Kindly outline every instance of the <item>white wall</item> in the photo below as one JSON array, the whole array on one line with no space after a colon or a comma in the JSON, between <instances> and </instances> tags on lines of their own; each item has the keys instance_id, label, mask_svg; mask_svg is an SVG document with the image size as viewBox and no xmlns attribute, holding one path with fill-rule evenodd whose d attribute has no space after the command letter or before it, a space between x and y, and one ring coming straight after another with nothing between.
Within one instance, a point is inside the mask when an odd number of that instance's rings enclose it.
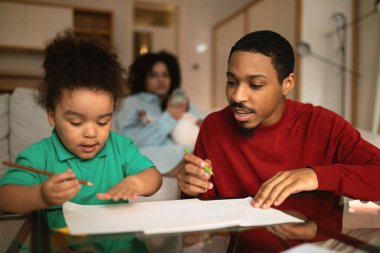
<instances>
[{"instance_id":1,"label":"white wall","mask_svg":"<svg viewBox=\"0 0 380 253\"><path fill-rule=\"evenodd\" d=\"M358 98L357 100L358 104L357 108L358 112L357 117L357 126L362 129L371 130L372 121L375 116L379 119L379 115L375 115L374 116L375 110L375 99L376 89L380 89L380 84L375 84L380 82L378 79L380 74L380 11L376 14L372 15L358 24L358 31L359 35L358 44L359 49L358 66L358 70L361 76L358 82ZM359 1L359 15L363 15L373 10L374 6L375 0L367 0L365 1ZM380 129L376 129L378 133L380 133Z\"/></svg>"},{"instance_id":2,"label":"white wall","mask_svg":"<svg viewBox=\"0 0 380 253\"><path fill-rule=\"evenodd\" d=\"M211 45L211 32L214 25L238 9L250 2L252 0L145 0L142 2L149 2L168 3L177 5L179 10L179 23L178 27L179 33L179 59L182 68L183 86L187 91L192 101L202 110L206 111L210 109L211 103L210 99L211 95ZM132 48L133 34L132 28L133 20L133 4L135 0L45 0L23 0L22 2L44 3L96 9L109 10L113 12L113 38L121 61L126 68L129 66L133 59L133 46ZM35 56L25 60L20 59L14 63L14 67L25 65L23 71L30 73L34 73L39 72L43 57ZM201 54L196 53L195 47L200 43L205 43L208 47L207 51ZM200 67L196 70L191 67L196 64ZM5 66L0 65L0 69Z\"/></svg>"},{"instance_id":3,"label":"white wall","mask_svg":"<svg viewBox=\"0 0 380 253\"><path fill-rule=\"evenodd\" d=\"M340 64L340 58L337 35L327 39L326 34L333 30L332 22L331 18L334 13L341 12L345 14L348 21L352 20L351 15L351 1L345 0L302 0L302 21L301 40L309 43L313 52L323 57ZM341 115L341 73L339 69L331 66L311 56L304 56L301 60L300 76L297 83L301 86L300 93L300 101L312 103L316 105L321 105ZM351 75L346 74L346 114L345 112L346 119L350 120L350 105ZM346 63L349 68L351 67L351 50L352 46L351 39L351 29L347 29L347 59Z\"/></svg>"},{"instance_id":4,"label":"white wall","mask_svg":"<svg viewBox=\"0 0 380 253\"><path fill-rule=\"evenodd\" d=\"M149 0L149 2L171 3L177 5L179 10L179 24L178 28L179 32L179 60L181 64L182 72L183 86L188 93L191 99L201 110L206 111L211 110L211 86L212 78L211 57L212 47L211 43L213 26L223 19L237 10L248 4L252 0ZM201 43L207 44L208 49L203 53L196 53L196 46ZM193 65L198 65L199 69L193 69ZM227 33L225 36L229 36Z\"/></svg>"}]
</instances>

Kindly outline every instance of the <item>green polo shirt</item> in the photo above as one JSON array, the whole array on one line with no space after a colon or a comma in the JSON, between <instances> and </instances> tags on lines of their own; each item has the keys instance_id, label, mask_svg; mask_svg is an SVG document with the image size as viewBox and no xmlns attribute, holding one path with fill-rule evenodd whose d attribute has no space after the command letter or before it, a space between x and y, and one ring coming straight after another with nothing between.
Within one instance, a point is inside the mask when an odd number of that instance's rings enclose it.
<instances>
[{"instance_id":1,"label":"green polo shirt","mask_svg":"<svg viewBox=\"0 0 380 253\"><path fill-rule=\"evenodd\" d=\"M154 164L146 157L141 154L138 149L129 138L111 131L105 145L101 151L92 159L82 159L78 157L65 148L54 129L51 136L33 144L20 153L16 159L16 163L54 173L60 173L65 171L70 168L73 170L77 178L92 182L95 186L82 186L78 194L69 201L81 204L107 204L116 203L111 200L100 200L96 198L96 194L106 192L125 178L130 175L136 174L147 168L154 167ZM15 168L9 168L1 180L0 185L9 184L33 185L43 183L47 178L47 176L32 172L22 170Z\"/></svg>"}]
</instances>

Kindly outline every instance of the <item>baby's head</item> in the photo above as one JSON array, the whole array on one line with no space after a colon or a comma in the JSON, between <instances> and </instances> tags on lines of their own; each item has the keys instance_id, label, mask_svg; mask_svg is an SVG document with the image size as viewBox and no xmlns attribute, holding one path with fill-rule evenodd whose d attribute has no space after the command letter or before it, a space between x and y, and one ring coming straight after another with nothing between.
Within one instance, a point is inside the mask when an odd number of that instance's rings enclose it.
<instances>
[{"instance_id":1,"label":"baby's head","mask_svg":"<svg viewBox=\"0 0 380 253\"><path fill-rule=\"evenodd\" d=\"M71 30L66 30L55 37L46 47L43 66L44 70L44 81L40 86L37 101L47 112L50 125L55 128L60 139L68 150L79 157L85 159L93 158L103 147L109 135L111 129L113 113L120 100L125 94L125 86L123 78L124 71L116 55L111 48L99 41L80 39L76 38Z\"/></svg>"}]
</instances>

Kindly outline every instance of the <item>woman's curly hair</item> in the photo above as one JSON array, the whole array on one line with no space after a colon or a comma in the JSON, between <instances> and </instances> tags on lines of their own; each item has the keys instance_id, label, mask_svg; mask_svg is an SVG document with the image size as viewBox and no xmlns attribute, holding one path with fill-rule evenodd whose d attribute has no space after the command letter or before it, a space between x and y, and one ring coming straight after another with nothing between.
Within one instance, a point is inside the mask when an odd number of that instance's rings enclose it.
<instances>
[{"instance_id":1,"label":"woman's curly hair","mask_svg":"<svg viewBox=\"0 0 380 253\"><path fill-rule=\"evenodd\" d=\"M161 51L157 53L148 53L138 56L132 64L129 69L128 78L127 82L129 87L128 87L132 95L141 92L146 91L146 79L149 73L153 71L154 65L159 62L163 62L166 66L168 70L170 78L170 86L167 97L162 101L161 106L162 109L166 108L167 101L173 90L181 86L181 72L179 64L177 58L172 54L165 51Z\"/></svg>"},{"instance_id":2,"label":"woman's curly hair","mask_svg":"<svg viewBox=\"0 0 380 253\"><path fill-rule=\"evenodd\" d=\"M65 90L71 91L82 88L90 89L109 93L114 99L114 108L118 106L122 97L126 96L126 87L124 77L126 72L121 65L116 54L112 48L103 41L77 38L72 30L67 29L62 32L57 34L55 38L47 44L45 51L45 56L43 64L44 74L44 79L40 86L36 99L37 103L45 109L54 111L55 107L59 102Z\"/></svg>"}]
</instances>

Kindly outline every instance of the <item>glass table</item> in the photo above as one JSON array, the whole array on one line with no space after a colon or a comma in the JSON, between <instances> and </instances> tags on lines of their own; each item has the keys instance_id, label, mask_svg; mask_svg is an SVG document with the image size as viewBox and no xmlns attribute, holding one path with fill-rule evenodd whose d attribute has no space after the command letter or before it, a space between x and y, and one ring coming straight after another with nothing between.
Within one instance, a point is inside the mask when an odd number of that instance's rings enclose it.
<instances>
[{"instance_id":1,"label":"glass table","mask_svg":"<svg viewBox=\"0 0 380 253\"><path fill-rule=\"evenodd\" d=\"M288 199L278 209L305 220L305 223L283 224L261 227L232 227L208 231L199 231L171 234L147 235L140 233L92 235L73 236L69 234L64 221L61 209L47 210L24 215L12 214L0 214L0 252L135 252L139 253L152 252L176 252L191 253L202 252L206 253L241 252L280 252L284 251L291 252L294 247L307 243L318 249L323 248L338 252L380 252L380 214L375 211L350 212L347 200L344 204L337 204L337 196L322 194L318 195L302 195Z\"/></svg>"}]
</instances>

